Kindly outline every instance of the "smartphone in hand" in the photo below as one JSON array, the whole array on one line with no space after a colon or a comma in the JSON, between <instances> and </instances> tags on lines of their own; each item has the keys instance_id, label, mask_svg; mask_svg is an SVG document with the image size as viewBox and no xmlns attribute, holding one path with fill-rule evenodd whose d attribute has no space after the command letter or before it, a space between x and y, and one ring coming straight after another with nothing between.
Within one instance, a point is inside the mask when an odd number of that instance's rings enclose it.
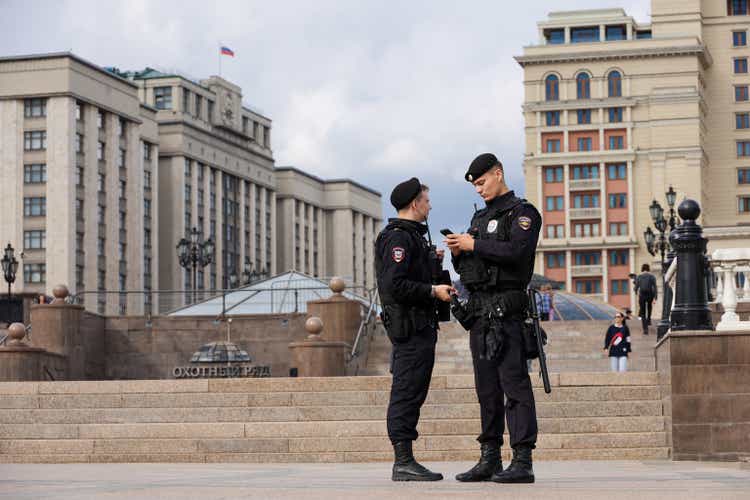
<instances>
[{"instance_id":1,"label":"smartphone in hand","mask_svg":"<svg viewBox=\"0 0 750 500\"><path fill-rule=\"evenodd\" d=\"M445 229L441 229L440 232L442 235L447 237L447 236L451 234L455 234L453 231L447 228L443 228Z\"/></svg>"}]
</instances>

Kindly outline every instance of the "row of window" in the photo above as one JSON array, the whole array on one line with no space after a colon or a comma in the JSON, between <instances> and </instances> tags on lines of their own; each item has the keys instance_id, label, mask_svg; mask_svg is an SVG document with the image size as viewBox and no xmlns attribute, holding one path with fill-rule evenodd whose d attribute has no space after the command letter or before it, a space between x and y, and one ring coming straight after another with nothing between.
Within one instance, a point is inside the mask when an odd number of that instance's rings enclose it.
<instances>
[{"instance_id":1,"label":"row of window","mask_svg":"<svg viewBox=\"0 0 750 500\"><path fill-rule=\"evenodd\" d=\"M609 123L620 123L623 119L623 107L612 107L607 109ZM545 111L545 122L547 126L559 126L561 113L559 110ZM591 124L592 109L580 109L576 111L577 119L577 124Z\"/></svg>"},{"instance_id":2,"label":"row of window","mask_svg":"<svg viewBox=\"0 0 750 500\"><path fill-rule=\"evenodd\" d=\"M617 70L612 70L607 75L607 97L622 97L622 74ZM585 72L581 72L576 77L576 95L577 99L590 99L591 95L590 85L591 81L591 76ZM545 101L555 101L559 100L559 77L554 74L550 74L545 79Z\"/></svg>"},{"instance_id":3,"label":"row of window","mask_svg":"<svg viewBox=\"0 0 750 500\"><path fill-rule=\"evenodd\" d=\"M586 27L574 27L570 28L570 43L588 43L600 41L601 33L599 26L590 26ZM604 28L604 41L618 41L627 39L627 29L626 25L617 24L619 25L606 25ZM544 35L545 39L548 44L565 44L565 28L552 28L544 31ZM652 36L651 29L635 30L635 39L650 39Z\"/></svg>"},{"instance_id":4,"label":"row of window","mask_svg":"<svg viewBox=\"0 0 750 500\"><path fill-rule=\"evenodd\" d=\"M589 252L574 252L572 255L574 261L574 265L578 266L591 265L601 265L602 253L599 251L591 251ZM628 265L629 261L629 251L625 249L617 249L608 251L609 259L610 266L617 266ZM564 268L566 264L565 261L565 252L547 252L545 255L546 266L548 269L553 268Z\"/></svg>"},{"instance_id":5,"label":"row of window","mask_svg":"<svg viewBox=\"0 0 750 500\"><path fill-rule=\"evenodd\" d=\"M573 165L569 167L571 179L575 180L584 179L599 179L599 165ZM622 180L626 179L627 173L627 166L623 163L611 164L606 165L607 178L610 180ZM544 178L546 183L559 183L564 181L564 167L559 166L553 167L544 167Z\"/></svg>"},{"instance_id":6,"label":"row of window","mask_svg":"<svg viewBox=\"0 0 750 500\"><path fill-rule=\"evenodd\" d=\"M610 135L605 143L606 150L622 150L625 146L625 139L623 135ZM580 137L576 139L576 151L583 152L588 152L593 151L593 137ZM549 138L544 141L544 153L561 153L561 140L559 139Z\"/></svg>"},{"instance_id":7,"label":"row of window","mask_svg":"<svg viewBox=\"0 0 750 500\"><path fill-rule=\"evenodd\" d=\"M600 224L597 222L576 222L571 225L573 237L596 237L600 236ZM545 237L548 239L561 239L565 237L564 230L564 225L560 224L549 224L545 226ZM626 222L611 222L608 226L609 231L608 236L628 236L628 226Z\"/></svg>"}]
</instances>

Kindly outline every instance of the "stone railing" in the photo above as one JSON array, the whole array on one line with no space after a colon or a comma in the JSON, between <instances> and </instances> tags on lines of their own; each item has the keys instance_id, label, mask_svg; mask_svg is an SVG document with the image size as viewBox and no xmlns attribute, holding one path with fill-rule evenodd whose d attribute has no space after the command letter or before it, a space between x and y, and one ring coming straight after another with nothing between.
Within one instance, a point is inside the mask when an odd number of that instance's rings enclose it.
<instances>
[{"instance_id":1,"label":"stone railing","mask_svg":"<svg viewBox=\"0 0 750 500\"><path fill-rule=\"evenodd\" d=\"M602 276L603 272L603 265L575 265L571 267L571 276L575 277Z\"/></svg>"},{"instance_id":2,"label":"stone railing","mask_svg":"<svg viewBox=\"0 0 750 500\"><path fill-rule=\"evenodd\" d=\"M717 302L721 303L724 310L721 320L716 327L716 331L729 330L741 330L750 331L750 321L741 321L737 311L737 302L750 302L750 248L736 248L732 249L718 249L713 252L711 262L713 269L717 276L716 294ZM740 273L744 279L744 285L739 291L736 282Z\"/></svg>"},{"instance_id":3,"label":"stone railing","mask_svg":"<svg viewBox=\"0 0 750 500\"><path fill-rule=\"evenodd\" d=\"M571 208L569 211L569 215L570 219L601 219L601 207L596 207L594 208Z\"/></svg>"},{"instance_id":4,"label":"stone railing","mask_svg":"<svg viewBox=\"0 0 750 500\"><path fill-rule=\"evenodd\" d=\"M590 179L570 179L569 184L570 190L583 190L600 189L601 183L600 178L594 178Z\"/></svg>"}]
</instances>

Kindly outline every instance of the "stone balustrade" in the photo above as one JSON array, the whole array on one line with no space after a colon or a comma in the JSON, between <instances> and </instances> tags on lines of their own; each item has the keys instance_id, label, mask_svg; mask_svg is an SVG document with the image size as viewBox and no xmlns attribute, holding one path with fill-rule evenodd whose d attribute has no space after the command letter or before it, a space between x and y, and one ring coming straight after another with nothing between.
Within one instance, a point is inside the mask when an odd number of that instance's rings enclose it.
<instances>
[{"instance_id":1,"label":"stone balustrade","mask_svg":"<svg viewBox=\"0 0 750 500\"><path fill-rule=\"evenodd\" d=\"M713 269L717 276L716 297L721 304L724 310L720 323L715 327L719 331L736 330L750 331L750 321L741 321L737 311L738 302L750 302L750 248L735 248L731 249L718 249L713 252L711 262ZM736 284L744 280L744 284L740 289ZM739 274L742 278L738 279Z\"/></svg>"}]
</instances>

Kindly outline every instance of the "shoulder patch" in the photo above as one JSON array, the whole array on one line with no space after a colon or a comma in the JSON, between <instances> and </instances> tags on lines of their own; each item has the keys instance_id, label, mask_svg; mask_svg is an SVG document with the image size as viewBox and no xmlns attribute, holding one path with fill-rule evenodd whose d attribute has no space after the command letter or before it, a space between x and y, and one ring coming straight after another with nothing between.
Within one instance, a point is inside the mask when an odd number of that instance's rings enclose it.
<instances>
[{"instance_id":1,"label":"shoulder patch","mask_svg":"<svg viewBox=\"0 0 750 500\"><path fill-rule=\"evenodd\" d=\"M529 230L531 226L531 218L530 218L526 216L522 216L518 218L518 223L520 227L524 230Z\"/></svg>"},{"instance_id":2,"label":"shoulder patch","mask_svg":"<svg viewBox=\"0 0 750 500\"><path fill-rule=\"evenodd\" d=\"M406 255L404 248L400 247L394 247L392 250L392 260L397 263L398 263L402 262Z\"/></svg>"}]
</instances>

